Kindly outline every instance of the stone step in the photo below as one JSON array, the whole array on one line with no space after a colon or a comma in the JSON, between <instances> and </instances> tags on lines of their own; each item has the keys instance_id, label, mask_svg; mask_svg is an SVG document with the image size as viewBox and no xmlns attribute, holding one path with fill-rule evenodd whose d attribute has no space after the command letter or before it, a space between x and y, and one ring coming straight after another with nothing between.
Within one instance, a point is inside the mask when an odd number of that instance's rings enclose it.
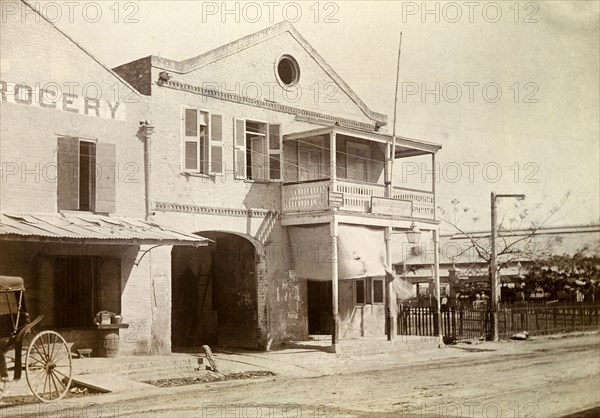
<instances>
[{"instance_id":1,"label":"stone step","mask_svg":"<svg viewBox=\"0 0 600 418\"><path fill-rule=\"evenodd\" d=\"M73 359L73 374L108 373L115 373L123 375L131 374L138 371L161 370L193 370L198 367L198 358L190 355L177 355L173 356L147 356L141 357L133 356L129 356L110 358L93 358Z\"/></svg>"},{"instance_id":2,"label":"stone step","mask_svg":"<svg viewBox=\"0 0 600 418\"><path fill-rule=\"evenodd\" d=\"M440 346L436 337L419 337L403 338L403 336L397 336L393 342L387 341L342 341L338 348L339 354L343 356L350 356L355 357L397 353L410 352L425 350L435 349Z\"/></svg>"}]
</instances>

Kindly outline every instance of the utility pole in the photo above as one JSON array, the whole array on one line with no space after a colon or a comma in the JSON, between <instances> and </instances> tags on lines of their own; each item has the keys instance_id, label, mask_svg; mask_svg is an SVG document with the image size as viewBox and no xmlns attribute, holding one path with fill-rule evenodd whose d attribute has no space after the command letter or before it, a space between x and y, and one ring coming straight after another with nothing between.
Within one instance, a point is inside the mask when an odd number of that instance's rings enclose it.
<instances>
[{"instance_id":1,"label":"utility pole","mask_svg":"<svg viewBox=\"0 0 600 418\"><path fill-rule=\"evenodd\" d=\"M495 192L491 192L491 249L490 268L491 290L491 310L492 332L491 338L493 342L499 340L498 317L498 306L500 302L500 288L497 275L497 257L496 240L498 232L497 219L497 206L496 202L498 198L512 197L521 200L525 199L525 194L496 194Z\"/></svg>"},{"instance_id":2,"label":"utility pole","mask_svg":"<svg viewBox=\"0 0 600 418\"><path fill-rule=\"evenodd\" d=\"M498 318L499 290L497 276L496 244L497 226L497 218L496 193L491 191L491 255L490 266L491 288L491 307L492 335L491 337L492 341L499 341Z\"/></svg>"}]
</instances>

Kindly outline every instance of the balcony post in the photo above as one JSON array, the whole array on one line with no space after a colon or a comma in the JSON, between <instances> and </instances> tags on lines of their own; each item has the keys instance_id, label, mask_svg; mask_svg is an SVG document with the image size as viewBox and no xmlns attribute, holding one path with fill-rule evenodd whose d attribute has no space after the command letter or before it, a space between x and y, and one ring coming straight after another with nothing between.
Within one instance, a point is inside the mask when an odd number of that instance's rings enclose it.
<instances>
[{"instance_id":1,"label":"balcony post","mask_svg":"<svg viewBox=\"0 0 600 418\"><path fill-rule=\"evenodd\" d=\"M333 322L331 331L332 335L332 345L334 352L338 353L339 335L339 320L338 277L338 220L335 212L337 208L333 208L334 212L333 218L330 225L330 231L332 247L331 275L332 285L332 310Z\"/></svg>"},{"instance_id":2,"label":"balcony post","mask_svg":"<svg viewBox=\"0 0 600 418\"><path fill-rule=\"evenodd\" d=\"M385 197L390 198L393 196L392 170L393 170L393 157L391 154L391 146L389 142L386 145L386 156L384 170Z\"/></svg>"},{"instance_id":3,"label":"balcony post","mask_svg":"<svg viewBox=\"0 0 600 418\"><path fill-rule=\"evenodd\" d=\"M330 136L330 179L332 184L336 181L337 173L336 149L336 133L331 131ZM330 191L335 191L334 189Z\"/></svg>"},{"instance_id":4,"label":"balcony post","mask_svg":"<svg viewBox=\"0 0 600 418\"><path fill-rule=\"evenodd\" d=\"M437 174L436 169L436 155L437 154L433 153L431 154L432 158L432 186L431 190L433 194L433 202L434 220L437 220L436 215L436 178Z\"/></svg>"}]
</instances>

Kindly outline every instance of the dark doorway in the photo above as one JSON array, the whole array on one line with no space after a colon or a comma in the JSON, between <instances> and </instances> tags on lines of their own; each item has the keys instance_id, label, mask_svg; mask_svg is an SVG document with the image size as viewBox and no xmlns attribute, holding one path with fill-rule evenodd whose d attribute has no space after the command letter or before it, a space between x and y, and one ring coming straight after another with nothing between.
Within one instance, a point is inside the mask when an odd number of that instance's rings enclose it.
<instances>
[{"instance_id":1,"label":"dark doorway","mask_svg":"<svg viewBox=\"0 0 600 418\"><path fill-rule=\"evenodd\" d=\"M186 351L191 348L197 348L204 344L215 344L216 338L217 315L212 304L213 280L213 260L214 246L197 248L180 246L174 246L172 252L171 270L172 274L172 309L171 334L173 351Z\"/></svg>"},{"instance_id":2,"label":"dark doorway","mask_svg":"<svg viewBox=\"0 0 600 418\"><path fill-rule=\"evenodd\" d=\"M330 281L324 282L307 280L308 319L309 334L314 335L322 334L327 335L331 334L332 312L332 284Z\"/></svg>"},{"instance_id":3,"label":"dark doorway","mask_svg":"<svg viewBox=\"0 0 600 418\"><path fill-rule=\"evenodd\" d=\"M254 245L246 238L230 233L211 231L202 231L200 235L211 239L214 243L207 247L198 248L178 246L173 247L171 264L172 274L172 293L173 297L171 330L173 351L187 351L200 348L204 344L232 347L259 349L261 344L258 317L258 289L257 258Z\"/></svg>"},{"instance_id":4,"label":"dark doorway","mask_svg":"<svg viewBox=\"0 0 600 418\"><path fill-rule=\"evenodd\" d=\"M231 234L205 235L216 241L215 263L214 274L215 284L213 298L214 307L218 313L218 345L226 347L259 348L257 295L256 258L254 248L250 242L243 238Z\"/></svg>"}]
</instances>

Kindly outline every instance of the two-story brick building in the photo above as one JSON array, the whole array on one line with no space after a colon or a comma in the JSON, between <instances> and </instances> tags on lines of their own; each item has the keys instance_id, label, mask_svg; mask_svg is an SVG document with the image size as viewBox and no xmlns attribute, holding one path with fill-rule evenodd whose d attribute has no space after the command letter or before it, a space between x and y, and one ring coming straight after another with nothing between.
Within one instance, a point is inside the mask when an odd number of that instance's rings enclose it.
<instances>
[{"instance_id":1,"label":"two-story brick building","mask_svg":"<svg viewBox=\"0 0 600 418\"><path fill-rule=\"evenodd\" d=\"M1 96L0 153L2 164L0 191L0 274L24 277L28 293L28 306L33 315L44 314L43 326L58 330L74 347L98 349L98 332L93 322L95 313L104 310L121 314L130 327L121 331L121 351L127 353L169 353L172 339L164 331L170 329L171 248L206 244L207 240L171 229L146 220L146 164L144 148L151 130L146 123L148 109L147 98L138 92L25 2L12 2L2 6L0 92Z\"/></svg>"},{"instance_id":2,"label":"two-story brick building","mask_svg":"<svg viewBox=\"0 0 600 418\"><path fill-rule=\"evenodd\" d=\"M391 136L385 132L387 117L371 110L289 23L284 22L188 60L175 61L152 55L113 69L148 99L148 118L155 128L148 151L150 163L150 210L153 221L213 239L217 245L207 248L173 247L171 267L173 305L171 334L174 346L183 347L204 343L264 349L287 340L306 340L310 334L334 333L333 342L346 337L386 334L386 305L392 307L395 303L388 267L403 260L392 260L391 234L418 228L424 240L434 241L438 226L435 216L435 188L432 180L424 191L392 186L388 156L399 159L430 155L433 161L441 146L423 141Z\"/></svg>"}]
</instances>

